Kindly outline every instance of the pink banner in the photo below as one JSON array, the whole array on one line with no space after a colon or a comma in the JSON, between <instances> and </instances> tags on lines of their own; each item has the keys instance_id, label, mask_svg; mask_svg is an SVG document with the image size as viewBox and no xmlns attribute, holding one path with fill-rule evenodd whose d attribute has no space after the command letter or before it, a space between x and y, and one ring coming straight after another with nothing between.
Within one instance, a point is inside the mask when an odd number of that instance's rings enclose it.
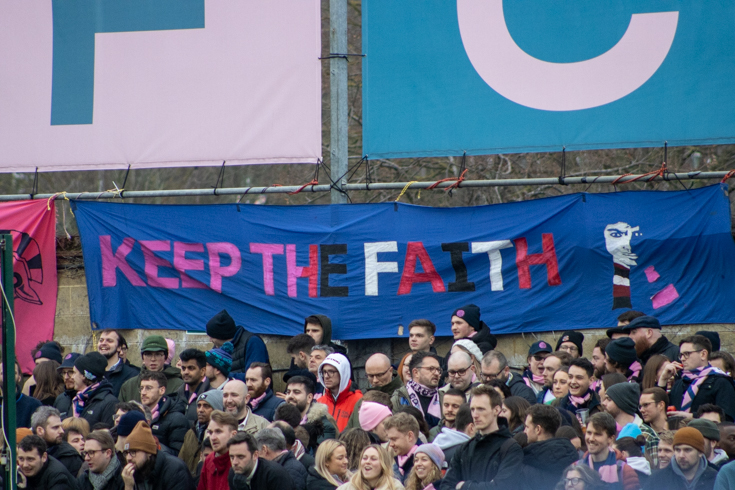
<instances>
[{"instance_id":1,"label":"pink banner","mask_svg":"<svg viewBox=\"0 0 735 490\"><path fill-rule=\"evenodd\" d=\"M16 322L16 355L24 372L31 373L35 364L30 353L39 341L53 339L57 294L57 280L55 234L56 221L54 203L43 200L38 201L20 201L0 204L0 232L12 234L13 240L14 262L14 311Z\"/></svg>"}]
</instances>

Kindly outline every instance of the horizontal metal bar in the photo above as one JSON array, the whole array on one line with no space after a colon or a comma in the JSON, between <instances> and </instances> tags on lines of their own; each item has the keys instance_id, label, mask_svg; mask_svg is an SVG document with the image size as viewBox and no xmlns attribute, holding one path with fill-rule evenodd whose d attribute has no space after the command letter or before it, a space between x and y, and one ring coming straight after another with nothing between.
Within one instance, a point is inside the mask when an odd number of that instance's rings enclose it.
<instances>
[{"instance_id":1,"label":"horizontal metal bar","mask_svg":"<svg viewBox=\"0 0 735 490\"><path fill-rule=\"evenodd\" d=\"M303 188L299 186L280 186L196 189L156 190L112 192L73 192L50 194L16 194L0 195L0 201L59 198L87 200L123 198L191 197L195 196L248 195L292 193L299 190L306 193L330 192L331 185L311 185ZM639 179L638 182L650 182L648 176L634 175L618 176L557 177L547 178L477 180L465 180L460 183L459 188L546 185L569 185L610 184L617 181L617 184L624 184ZM344 191L358 191L418 189L426 189L436 182L394 182L392 183L356 183L343 185ZM706 180L723 179L728 173L724 172L705 172L671 173L650 180L656 182L665 181ZM454 185L454 180L438 184L435 188L441 189Z\"/></svg>"}]
</instances>

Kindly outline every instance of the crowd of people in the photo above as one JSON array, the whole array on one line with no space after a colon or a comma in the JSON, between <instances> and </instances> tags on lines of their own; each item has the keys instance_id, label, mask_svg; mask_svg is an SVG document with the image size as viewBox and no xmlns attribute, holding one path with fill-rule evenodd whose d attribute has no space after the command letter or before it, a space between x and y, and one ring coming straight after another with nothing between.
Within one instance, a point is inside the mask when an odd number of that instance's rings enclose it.
<instances>
[{"instance_id":1,"label":"crowd of people","mask_svg":"<svg viewBox=\"0 0 735 490\"><path fill-rule=\"evenodd\" d=\"M206 324L212 350L185 349L175 358L174 342L157 335L147 336L141 346L142 367L133 366L127 359L128 346L121 331L104 330L94 352L63 354L64 349L54 340L39 344L33 354L36 364L32 377L25 379L16 361L17 451L18 481L25 489L143 490L335 490L477 490L482 489L563 490L722 490L735 488L735 359L721 348L718 333L703 331L672 344L663 334L657 318L627 310L596 344L589 358L585 357L582 332L564 331L555 346L540 340L529 347L525 369L512 369L476 305L465 305L451 313L452 348L443 359L434 348L436 325L422 318L409 323L409 350L397 364L381 352L367 358L364 368L369 387L360 391L347 349L332 340L332 323L326 315L307 316L303 332L289 340L287 350L292 359L283 392L275 392L268 351L261 337L238 325L224 309Z\"/></svg>"}]
</instances>

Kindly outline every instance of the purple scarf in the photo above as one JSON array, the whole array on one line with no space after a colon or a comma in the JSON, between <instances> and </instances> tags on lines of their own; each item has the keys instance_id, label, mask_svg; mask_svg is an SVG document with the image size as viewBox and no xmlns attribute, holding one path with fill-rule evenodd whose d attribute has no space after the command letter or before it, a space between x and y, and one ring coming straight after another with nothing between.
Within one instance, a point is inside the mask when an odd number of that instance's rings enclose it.
<instances>
[{"instance_id":1,"label":"purple scarf","mask_svg":"<svg viewBox=\"0 0 735 490\"><path fill-rule=\"evenodd\" d=\"M439 392L437 388L432 389L422 385L410 379L406 384L406 388L408 393L411 404L423 412L423 409L420 401L419 396L427 397L431 397L431 399L427 413L441 420L441 410L439 400Z\"/></svg>"},{"instance_id":2,"label":"purple scarf","mask_svg":"<svg viewBox=\"0 0 735 490\"><path fill-rule=\"evenodd\" d=\"M706 367L689 371L687 370L683 371L682 376L683 380L691 383L684 394L682 401L681 410L685 412L690 412L692 403L698 392L700 386L710 374L719 374L726 375L721 370L708 364Z\"/></svg>"},{"instance_id":3,"label":"purple scarf","mask_svg":"<svg viewBox=\"0 0 735 490\"><path fill-rule=\"evenodd\" d=\"M98 382L87 387L83 390L77 393L73 400L73 409L74 417L79 417L82 412L84 407L96 390L101 384Z\"/></svg>"}]
</instances>

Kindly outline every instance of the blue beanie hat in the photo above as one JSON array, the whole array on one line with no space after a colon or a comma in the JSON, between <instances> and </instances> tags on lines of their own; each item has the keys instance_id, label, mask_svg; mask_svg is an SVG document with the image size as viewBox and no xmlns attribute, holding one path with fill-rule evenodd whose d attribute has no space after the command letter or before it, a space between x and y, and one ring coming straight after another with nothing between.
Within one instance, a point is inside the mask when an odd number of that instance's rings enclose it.
<instances>
[{"instance_id":1,"label":"blue beanie hat","mask_svg":"<svg viewBox=\"0 0 735 490\"><path fill-rule=\"evenodd\" d=\"M60 349L57 343L53 342L47 342L41 346L34 356L35 359L43 358L55 361L61 364L62 362L62 354Z\"/></svg>"},{"instance_id":2,"label":"blue beanie hat","mask_svg":"<svg viewBox=\"0 0 735 490\"><path fill-rule=\"evenodd\" d=\"M234 348L233 344L230 342L225 342L221 347L212 349L206 352L205 354L207 362L214 367L222 372L225 377L229 376L233 360L232 355Z\"/></svg>"},{"instance_id":3,"label":"blue beanie hat","mask_svg":"<svg viewBox=\"0 0 735 490\"><path fill-rule=\"evenodd\" d=\"M137 410L135 410L126 413L119 418L117 429L117 434L121 436L127 437L133 430L137 424L141 421L146 422L145 415Z\"/></svg>"}]
</instances>

